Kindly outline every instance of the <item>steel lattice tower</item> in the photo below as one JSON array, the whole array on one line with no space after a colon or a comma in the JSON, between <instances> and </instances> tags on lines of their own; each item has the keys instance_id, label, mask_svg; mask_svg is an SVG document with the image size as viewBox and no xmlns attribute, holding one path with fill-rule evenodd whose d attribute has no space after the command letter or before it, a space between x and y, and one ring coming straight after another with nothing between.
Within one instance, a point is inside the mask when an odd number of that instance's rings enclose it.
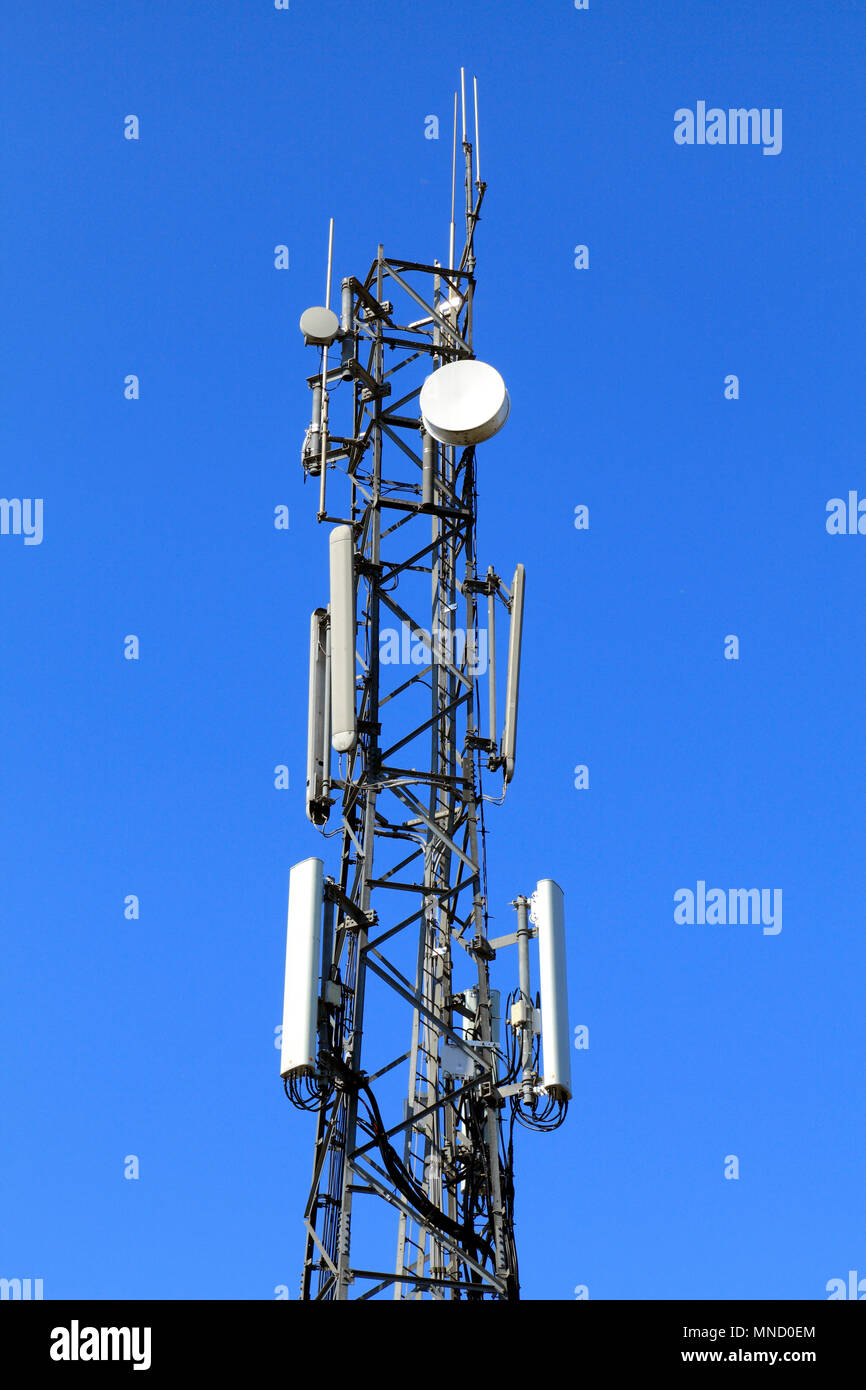
<instances>
[{"instance_id":1,"label":"steel lattice tower","mask_svg":"<svg viewBox=\"0 0 866 1390\"><path fill-rule=\"evenodd\" d=\"M314 406L303 452L304 472L318 483L318 520L331 526L332 603L312 618L307 816L340 841L339 873L325 880L315 1063L282 1071L293 1102L318 1114L313 1180L304 1216L307 1235L301 1298L518 1298L511 1138L514 1117L546 1129L564 1115L569 1085L539 1085L537 1009L529 991L527 899L517 898L518 931L495 942L488 940L482 773L502 769L507 784L513 770L517 675L510 679L503 742L496 739L495 604L512 611L509 673L518 669L523 585L522 565L510 589L476 559L476 448L440 443L420 423L417 400L424 379L447 364L474 357L475 234L485 190L464 131L466 241L458 263L444 268L387 255L381 245L366 277L342 280L340 330L311 340L322 348L321 368L308 379ZM335 550L349 546L354 737L332 776L329 740L337 713L331 662L336 661ZM392 1268L358 1261L363 1206L396 1215L397 1254ZM514 942L520 950L520 986L509 999L510 1058L502 1051L499 997L491 992L489 969L497 947ZM487 732L481 732L482 618L486 618L489 664ZM407 1064L409 1082L402 1111L396 1085ZM337 434L332 420L341 405L347 432ZM339 825L326 829L332 807L339 806ZM331 343L339 343L340 362L329 364Z\"/></svg>"}]
</instances>

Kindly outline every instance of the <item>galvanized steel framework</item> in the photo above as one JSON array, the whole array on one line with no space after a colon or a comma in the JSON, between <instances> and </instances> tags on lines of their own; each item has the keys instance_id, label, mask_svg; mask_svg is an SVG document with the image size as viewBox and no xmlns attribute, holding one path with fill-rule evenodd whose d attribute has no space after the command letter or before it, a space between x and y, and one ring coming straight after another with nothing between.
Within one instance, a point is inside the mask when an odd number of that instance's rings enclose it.
<instances>
[{"instance_id":1,"label":"galvanized steel framework","mask_svg":"<svg viewBox=\"0 0 866 1390\"><path fill-rule=\"evenodd\" d=\"M509 607L512 595L491 569L479 575L475 550L476 508L475 450L437 444L420 427L417 399L424 377L447 362L473 356L474 236L486 185L473 175L472 145L464 139L466 236L459 263L449 268L378 254L365 278L342 280L340 363L330 366L326 346L320 371L308 379L314 394L313 429L305 441L304 466L319 486L319 522L353 527L357 593L358 738L309 814L321 824L340 800L340 874L326 884L324 996L320 1009L318 1066L304 1093L292 1082L292 1098L318 1113L313 1179L304 1217L307 1234L301 1297L322 1300L371 1297L505 1299L518 1297L510 1142L505 1136L508 1099L527 1088L503 1073L491 1003L483 833L482 763L492 770L504 765L495 730L495 695L486 736L480 730L478 682L472 666L481 598L489 623L496 600ZM372 1269L358 1263L352 1225L361 1203L388 1203L396 1214L398 1238L394 1268ZM365 994L374 985L387 990L408 1047L371 1060L365 1041ZM380 658L380 632L392 621L429 653L423 666L386 665ZM385 1121L375 1095L385 1076L408 1062L408 1102L404 1113ZM351 429L342 437L331 431L329 398L339 382L352 383ZM532 1073L530 1031L520 1047L524 1078ZM405 941L417 937L413 979L406 968ZM449 1048L448 1072L439 1059L443 1045ZM402 970L392 957L400 946Z\"/></svg>"}]
</instances>

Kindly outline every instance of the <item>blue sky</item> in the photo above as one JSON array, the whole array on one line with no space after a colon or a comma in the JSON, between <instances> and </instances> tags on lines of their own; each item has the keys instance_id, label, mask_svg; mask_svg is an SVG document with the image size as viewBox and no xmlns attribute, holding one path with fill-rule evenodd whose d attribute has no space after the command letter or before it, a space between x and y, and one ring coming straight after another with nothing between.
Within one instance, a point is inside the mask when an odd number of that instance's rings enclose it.
<instances>
[{"instance_id":1,"label":"blue sky","mask_svg":"<svg viewBox=\"0 0 866 1390\"><path fill-rule=\"evenodd\" d=\"M272 1038L280 1017L288 866L322 847L303 810L308 613L326 597L327 548L298 459L309 406L299 312L322 297L328 217L336 218L335 275L364 274L377 248L423 262L447 251L452 87L461 62L480 79L482 173L489 186L478 241L475 350L505 375L513 405L508 427L479 453L480 559L506 577L526 563L527 598L517 773L503 809L488 814L491 909L507 924L514 895L553 875L567 892L571 1023L589 1026L590 1049L574 1054L575 1099L561 1131L517 1138L517 1229L524 1297L568 1300L584 1284L592 1298L824 1298L826 1281L866 1267L862 1006L864 968L864 537L827 535L826 502L866 486L862 457L863 287L861 260L864 22L854 3L608 3L369 3L167 0L89 2L6 13L0 88L4 307L0 377L4 497L44 499L43 543L0 535L4 654L0 677L0 899L3 921L0 1276L44 1278L46 1297L270 1298L280 1283L297 1293L313 1126L284 1100ZM697 105L783 109L783 148L676 145L673 112ZM782 889L783 929L675 924L673 894L697 885ZM140 661L123 660L125 635L140 637ZM140 1156L140 1180L123 1179L125 1155ZM274 270L274 245L290 247L290 269ZM139 895L140 920L124 920L125 895ZM275 765L290 767L291 789L274 789ZM276 505L290 507L290 530L273 529ZM140 117L140 140L123 139L127 114ZM140 400L123 398L127 374L140 376ZM427 115L439 114L441 139L424 139ZM589 530L574 529L576 505L590 507ZM575 245L589 246L589 269L574 269ZM575 765L589 766L589 789L574 789ZM724 659L727 635L739 636L739 660Z\"/></svg>"}]
</instances>

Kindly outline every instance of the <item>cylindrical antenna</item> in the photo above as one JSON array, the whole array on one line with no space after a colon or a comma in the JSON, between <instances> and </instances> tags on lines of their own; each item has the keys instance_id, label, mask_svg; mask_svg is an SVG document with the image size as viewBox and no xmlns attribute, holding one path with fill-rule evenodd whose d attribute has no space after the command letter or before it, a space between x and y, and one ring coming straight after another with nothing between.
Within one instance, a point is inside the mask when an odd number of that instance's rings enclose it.
<instances>
[{"instance_id":1,"label":"cylindrical antenna","mask_svg":"<svg viewBox=\"0 0 866 1390\"><path fill-rule=\"evenodd\" d=\"M518 917L517 937L519 978L519 1001L516 1022L520 1030L520 1048L522 1064L523 1098L526 1104L531 1104L533 1099L532 1085L533 1081L532 1059L534 1035L533 1028L533 1011L530 980L529 940L531 934L528 919L528 900L521 896L515 900Z\"/></svg>"},{"instance_id":2,"label":"cylindrical antenna","mask_svg":"<svg viewBox=\"0 0 866 1390\"><path fill-rule=\"evenodd\" d=\"M455 240L456 155L457 139L457 93L455 90L454 97L453 127L452 176L452 187L449 253L448 266L449 270L454 267Z\"/></svg>"},{"instance_id":3,"label":"cylindrical antenna","mask_svg":"<svg viewBox=\"0 0 866 1390\"><path fill-rule=\"evenodd\" d=\"M436 443L431 435L424 431L422 445L422 505L426 507L432 506L434 499L434 484L436 453Z\"/></svg>"},{"instance_id":4,"label":"cylindrical antenna","mask_svg":"<svg viewBox=\"0 0 866 1390\"><path fill-rule=\"evenodd\" d=\"M465 91L465 75L464 70L461 66L461 96L462 118L462 139L464 146L466 142L466 114Z\"/></svg>"},{"instance_id":5,"label":"cylindrical antenna","mask_svg":"<svg viewBox=\"0 0 866 1390\"><path fill-rule=\"evenodd\" d=\"M322 934L322 978L323 982L330 980L333 961L334 929L335 910L336 904L326 895L324 903ZM325 1046L327 1050L328 1045L326 1040Z\"/></svg>"},{"instance_id":6,"label":"cylindrical antenna","mask_svg":"<svg viewBox=\"0 0 866 1390\"><path fill-rule=\"evenodd\" d=\"M567 974L563 891L552 879L538 881L533 903L538 939L542 1018L543 1085L548 1092L564 1100L570 1099L572 1094L567 985Z\"/></svg>"},{"instance_id":7,"label":"cylindrical antenna","mask_svg":"<svg viewBox=\"0 0 866 1390\"><path fill-rule=\"evenodd\" d=\"M327 617L323 624L325 649L324 683L325 687L324 714L322 725L322 759L323 773L322 790L323 810L329 815L330 809L327 803L330 796L331 768L331 652L330 613L327 609Z\"/></svg>"},{"instance_id":8,"label":"cylindrical antenna","mask_svg":"<svg viewBox=\"0 0 866 1390\"><path fill-rule=\"evenodd\" d=\"M352 379L351 364L356 355L356 339L354 331L354 296L351 276L342 279L341 288L341 327L342 333L341 358L343 370L342 377L344 381Z\"/></svg>"},{"instance_id":9,"label":"cylindrical antenna","mask_svg":"<svg viewBox=\"0 0 866 1390\"><path fill-rule=\"evenodd\" d=\"M352 283L350 277L346 277L341 283L341 329L344 334L351 334L353 327L353 317L354 309Z\"/></svg>"},{"instance_id":10,"label":"cylindrical antenna","mask_svg":"<svg viewBox=\"0 0 866 1390\"><path fill-rule=\"evenodd\" d=\"M478 92L477 77L473 76L474 98L475 130L475 154L476 176L476 184L480 184L479 128L478 107Z\"/></svg>"},{"instance_id":11,"label":"cylindrical antenna","mask_svg":"<svg viewBox=\"0 0 866 1390\"><path fill-rule=\"evenodd\" d=\"M325 788L326 772L329 781L330 747L325 727L327 721L328 703L327 635L328 617L326 609L318 608L312 613L310 631L306 804L307 817L315 824L321 825L328 819L329 807L324 803L328 793Z\"/></svg>"},{"instance_id":12,"label":"cylindrical antenna","mask_svg":"<svg viewBox=\"0 0 866 1390\"><path fill-rule=\"evenodd\" d=\"M327 995L327 984L331 979L331 973L333 962L335 903L327 894L324 899L324 904L321 939L321 967L322 995ZM328 1016L326 1010L319 1010L319 1055L326 1053L330 1047Z\"/></svg>"},{"instance_id":13,"label":"cylindrical antenna","mask_svg":"<svg viewBox=\"0 0 866 1390\"><path fill-rule=\"evenodd\" d=\"M325 306L330 308L331 285L332 269L334 226L334 218L330 218L329 231L328 254L327 265Z\"/></svg>"},{"instance_id":14,"label":"cylindrical antenna","mask_svg":"<svg viewBox=\"0 0 866 1390\"><path fill-rule=\"evenodd\" d=\"M329 417L327 383L327 366L328 350L326 346L323 350L322 388L321 396L322 404L322 420L320 436L321 453L320 458L320 491L319 516L323 518L326 513L326 493L327 459L329 443Z\"/></svg>"}]
</instances>

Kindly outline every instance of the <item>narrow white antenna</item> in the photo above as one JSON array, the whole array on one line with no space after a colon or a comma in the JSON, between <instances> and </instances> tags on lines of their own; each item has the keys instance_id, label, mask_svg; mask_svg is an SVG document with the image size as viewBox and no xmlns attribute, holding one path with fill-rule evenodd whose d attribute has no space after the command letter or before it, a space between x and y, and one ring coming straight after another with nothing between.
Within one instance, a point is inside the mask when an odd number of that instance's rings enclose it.
<instances>
[{"instance_id":1,"label":"narrow white antenna","mask_svg":"<svg viewBox=\"0 0 866 1390\"><path fill-rule=\"evenodd\" d=\"M327 308L330 308L332 268L334 229L334 219L332 216L329 225L328 260L327 259L326 291L325 304Z\"/></svg>"},{"instance_id":2,"label":"narrow white antenna","mask_svg":"<svg viewBox=\"0 0 866 1390\"><path fill-rule=\"evenodd\" d=\"M518 563L512 584L511 615L507 673L505 719L501 748L501 758L505 782L509 783L513 777L516 748L517 720L525 577L524 565Z\"/></svg>"},{"instance_id":3,"label":"narrow white antenna","mask_svg":"<svg viewBox=\"0 0 866 1390\"><path fill-rule=\"evenodd\" d=\"M333 748L339 753L347 752L354 748L357 735L355 693L355 605L354 582L354 544L352 528L344 523L330 533L330 623L331 645L331 740Z\"/></svg>"},{"instance_id":4,"label":"narrow white antenna","mask_svg":"<svg viewBox=\"0 0 866 1390\"><path fill-rule=\"evenodd\" d=\"M286 959L280 1073L286 1078L312 1072L315 1068L318 1009L321 926L323 896L323 860L310 858L292 867L290 874L287 924Z\"/></svg>"},{"instance_id":5,"label":"narrow white antenna","mask_svg":"<svg viewBox=\"0 0 866 1390\"><path fill-rule=\"evenodd\" d=\"M466 142L466 114L465 91L465 77L464 70L461 66L461 96L462 118L462 139L464 146Z\"/></svg>"},{"instance_id":6,"label":"narrow white antenna","mask_svg":"<svg viewBox=\"0 0 866 1390\"><path fill-rule=\"evenodd\" d=\"M455 90L454 97L453 127L452 176L452 187L449 253L448 268L452 269L454 265L455 229L455 193L456 171L457 123L457 94Z\"/></svg>"},{"instance_id":7,"label":"narrow white antenna","mask_svg":"<svg viewBox=\"0 0 866 1390\"><path fill-rule=\"evenodd\" d=\"M540 880L532 897L533 917L537 927L538 937L542 1016L543 1086L550 1093L564 1100L570 1099L572 1094L565 935L563 891L553 879Z\"/></svg>"},{"instance_id":8,"label":"narrow white antenna","mask_svg":"<svg viewBox=\"0 0 866 1390\"><path fill-rule=\"evenodd\" d=\"M324 515L325 509L328 439L328 394L327 387L328 365L328 343L323 347L322 368L322 386L321 393L322 409L321 432L320 497L319 514ZM326 308L330 311L330 301L333 251L334 221L332 216L329 223L329 236L326 281Z\"/></svg>"},{"instance_id":9,"label":"narrow white antenna","mask_svg":"<svg viewBox=\"0 0 866 1390\"><path fill-rule=\"evenodd\" d=\"M478 107L478 92L477 77L473 76L474 98L475 126L475 151L476 173L476 185L480 184L479 128Z\"/></svg>"}]
</instances>

